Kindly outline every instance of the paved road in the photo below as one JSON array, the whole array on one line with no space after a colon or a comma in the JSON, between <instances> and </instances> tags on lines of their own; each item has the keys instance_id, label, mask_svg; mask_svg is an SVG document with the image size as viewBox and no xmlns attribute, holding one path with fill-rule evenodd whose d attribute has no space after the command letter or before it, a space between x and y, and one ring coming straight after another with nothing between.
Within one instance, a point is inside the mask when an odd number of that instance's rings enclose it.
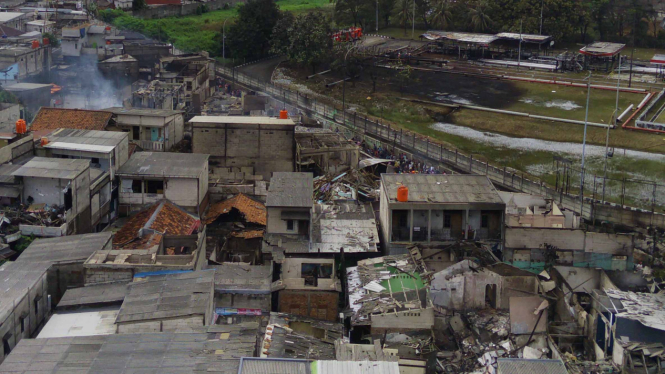
<instances>
[{"instance_id":1,"label":"paved road","mask_svg":"<svg viewBox=\"0 0 665 374\"><path fill-rule=\"evenodd\" d=\"M239 71L261 81L268 82L271 80L272 74L275 69L279 63L286 60L286 58L282 56L266 60L259 62L243 66L237 69Z\"/></svg>"}]
</instances>

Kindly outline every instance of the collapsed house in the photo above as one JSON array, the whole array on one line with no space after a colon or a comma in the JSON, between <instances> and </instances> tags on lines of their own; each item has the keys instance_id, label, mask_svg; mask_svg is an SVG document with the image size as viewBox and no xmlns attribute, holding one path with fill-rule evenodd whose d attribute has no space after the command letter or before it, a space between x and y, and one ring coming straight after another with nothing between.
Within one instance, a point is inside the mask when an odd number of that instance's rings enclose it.
<instances>
[{"instance_id":1,"label":"collapsed house","mask_svg":"<svg viewBox=\"0 0 665 374\"><path fill-rule=\"evenodd\" d=\"M433 304L440 309L455 310L483 309L487 307L498 309L509 309L512 297L522 297L528 295L537 295L539 291L539 283L535 274L517 268L503 263L497 263L486 267L468 260L463 260L433 275L430 292Z\"/></svg>"},{"instance_id":2,"label":"collapsed house","mask_svg":"<svg viewBox=\"0 0 665 374\"><path fill-rule=\"evenodd\" d=\"M579 217L569 210L561 210L557 204L551 199L546 199L540 196L523 193L513 193L500 191L499 194L506 204L506 227L513 227L555 228L564 228L575 229L579 227Z\"/></svg>"},{"instance_id":3,"label":"collapsed house","mask_svg":"<svg viewBox=\"0 0 665 374\"><path fill-rule=\"evenodd\" d=\"M406 333L422 331L430 331L434 325L434 310L430 299L428 283L431 275L428 271L417 248L411 247L411 253L404 255L388 256L358 261L358 266L346 268L348 296L348 303L351 310L350 321L352 328L361 330L368 334L382 334L389 331L393 333L398 332Z\"/></svg>"},{"instance_id":4,"label":"collapsed house","mask_svg":"<svg viewBox=\"0 0 665 374\"><path fill-rule=\"evenodd\" d=\"M156 79L168 84L181 83L184 85L184 105L191 113L200 113L206 99L212 95L213 87L212 89L209 81L214 79L214 63L210 60L205 52L201 54L180 55L163 57L159 59L159 69L155 76Z\"/></svg>"},{"instance_id":5,"label":"collapsed house","mask_svg":"<svg viewBox=\"0 0 665 374\"><path fill-rule=\"evenodd\" d=\"M150 109L173 110L181 110L185 109L185 87L184 83L168 83L157 80L153 80L149 82L139 81L132 83L132 96L130 104L135 108Z\"/></svg>"},{"instance_id":6,"label":"collapsed house","mask_svg":"<svg viewBox=\"0 0 665 374\"><path fill-rule=\"evenodd\" d=\"M350 169L358 167L359 155L359 146L348 140L341 134L328 129L312 128L297 126L295 130L296 152L296 159L297 171L306 171L315 172L315 174L332 174L337 175Z\"/></svg>"},{"instance_id":7,"label":"collapsed house","mask_svg":"<svg viewBox=\"0 0 665 374\"><path fill-rule=\"evenodd\" d=\"M200 220L174 204L166 200L162 200L131 217L113 237L113 248L96 251L84 262L86 285L111 282L124 282L131 281L137 273L141 273L165 270L200 270L205 262L205 227L201 228Z\"/></svg>"},{"instance_id":8,"label":"collapsed house","mask_svg":"<svg viewBox=\"0 0 665 374\"><path fill-rule=\"evenodd\" d=\"M645 242L639 239L633 234L619 234L595 232L576 229L513 227L507 227L505 231L506 238L503 253L503 260L517 267L538 273L549 266L557 265L581 267L602 268L608 270L630 270L634 269L633 253L636 248L644 248Z\"/></svg>"},{"instance_id":9,"label":"collapsed house","mask_svg":"<svg viewBox=\"0 0 665 374\"><path fill-rule=\"evenodd\" d=\"M257 264L262 262L261 250L266 223L266 208L264 204L241 193L229 199L211 204L204 222L207 227L209 260L217 262L241 262L253 264Z\"/></svg>"},{"instance_id":10,"label":"collapsed house","mask_svg":"<svg viewBox=\"0 0 665 374\"><path fill-rule=\"evenodd\" d=\"M271 313L260 350L260 357L266 358L301 359L320 359L335 360L335 344L342 339L344 334L344 329L342 324L315 319L291 314L279 313Z\"/></svg>"}]
</instances>

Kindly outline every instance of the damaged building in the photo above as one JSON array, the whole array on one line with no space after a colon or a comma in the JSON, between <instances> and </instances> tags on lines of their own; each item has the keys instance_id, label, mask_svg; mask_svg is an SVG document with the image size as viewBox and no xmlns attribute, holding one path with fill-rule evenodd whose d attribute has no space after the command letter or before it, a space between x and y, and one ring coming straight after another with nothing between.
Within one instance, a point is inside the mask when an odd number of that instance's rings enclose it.
<instances>
[{"instance_id":1,"label":"damaged building","mask_svg":"<svg viewBox=\"0 0 665 374\"><path fill-rule=\"evenodd\" d=\"M344 326L338 323L286 313L271 313L260 348L260 357L276 359L319 359L334 360L336 355L335 351L336 343L344 336Z\"/></svg>"},{"instance_id":2,"label":"damaged building","mask_svg":"<svg viewBox=\"0 0 665 374\"><path fill-rule=\"evenodd\" d=\"M386 253L391 254L406 253L406 248L409 243L443 243L464 240L488 241L501 246L504 236L504 220L505 204L488 178L483 175L473 175L381 174L380 218L383 240L387 247Z\"/></svg>"},{"instance_id":3,"label":"damaged building","mask_svg":"<svg viewBox=\"0 0 665 374\"><path fill-rule=\"evenodd\" d=\"M204 222L207 226L209 259L216 262L239 262L253 264L259 264L263 261L261 251L267 219L266 208L264 204L241 193L233 197L210 205Z\"/></svg>"},{"instance_id":4,"label":"damaged building","mask_svg":"<svg viewBox=\"0 0 665 374\"><path fill-rule=\"evenodd\" d=\"M337 175L350 169L358 167L360 153L359 148L355 143L347 139L341 134L328 129L310 128L298 126L295 131L297 167L296 171L306 171L315 172L315 174L332 174Z\"/></svg>"},{"instance_id":5,"label":"damaged building","mask_svg":"<svg viewBox=\"0 0 665 374\"><path fill-rule=\"evenodd\" d=\"M212 95L212 86L209 81L214 79L214 63L204 54L181 55L162 57L159 61L159 69L155 75L155 79L168 84L183 84L184 88L184 103L186 108L192 113L200 113L206 99Z\"/></svg>"},{"instance_id":6,"label":"damaged building","mask_svg":"<svg viewBox=\"0 0 665 374\"><path fill-rule=\"evenodd\" d=\"M168 151L177 144L183 140L184 132L184 124L183 111L179 110L133 108L112 107L104 110L113 113L112 121L106 130L124 132L128 133L129 141L135 144L144 150L154 152L161 152Z\"/></svg>"},{"instance_id":7,"label":"damaged building","mask_svg":"<svg viewBox=\"0 0 665 374\"><path fill-rule=\"evenodd\" d=\"M162 200L131 217L113 237L113 248L108 250L100 250L93 253L84 264L86 280L86 285L111 282L124 282L131 281L137 273L141 273L165 270L180 271L201 269L205 263L205 227L201 228L200 220L183 209L166 200Z\"/></svg>"},{"instance_id":8,"label":"damaged building","mask_svg":"<svg viewBox=\"0 0 665 374\"><path fill-rule=\"evenodd\" d=\"M271 307L272 264L262 265L250 265L242 263L226 263L219 265L208 265L207 269L215 269L215 280L214 284L215 296L215 313L217 317L217 324L234 324L251 321L260 322L264 316L270 315Z\"/></svg>"},{"instance_id":9,"label":"damaged building","mask_svg":"<svg viewBox=\"0 0 665 374\"><path fill-rule=\"evenodd\" d=\"M350 322L353 329L357 329L367 335L372 334L415 332L430 332L434 325L434 310L430 299L428 283L431 275L428 271L417 248L411 247L412 253L404 255L386 256L358 261L358 265L346 269L348 304L351 310Z\"/></svg>"}]
</instances>

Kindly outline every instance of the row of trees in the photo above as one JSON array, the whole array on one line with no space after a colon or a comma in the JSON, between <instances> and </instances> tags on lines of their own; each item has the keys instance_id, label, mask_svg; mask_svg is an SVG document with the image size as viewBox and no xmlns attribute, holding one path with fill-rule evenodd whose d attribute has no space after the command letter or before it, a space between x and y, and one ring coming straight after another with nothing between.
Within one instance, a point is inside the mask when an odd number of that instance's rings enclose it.
<instances>
[{"instance_id":1,"label":"row of trees","mask_svg":"<svg viewBox=\"0 0 665 374\"><path fill-rule=\"evenodd\" d=\"M658 12L665 9L665 0L334 0L334 20L339 25L355 25L372 31L376 26L376 12L378 7L379 27L399 26L407 30L415 19L416 28L435 29L454 31L485 32L519 31L521 21L525 33L541 33L551 35L557 40L587 42L591 37L605 41L626 41L634 36L637 43L652 46L659 35Z\"/></svg>"}]
</instances>

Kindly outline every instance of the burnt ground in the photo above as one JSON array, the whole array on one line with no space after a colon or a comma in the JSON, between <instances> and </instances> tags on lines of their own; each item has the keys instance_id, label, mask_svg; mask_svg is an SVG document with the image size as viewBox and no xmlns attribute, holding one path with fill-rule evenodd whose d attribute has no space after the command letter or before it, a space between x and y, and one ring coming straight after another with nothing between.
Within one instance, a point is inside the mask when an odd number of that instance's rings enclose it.
<instances>
[{"instance_id":1,"label":"burnt ground","mask_svg":"<svg viewBox=\"0 0 665 374\"><path fill-rule=\"evenodd\" d=\"M519 87L512 82L503 80L473 77L460 74L441 73L414 71L415 83L410 84L402 90L409 94L427 98L432 101L476 105L499 109L509 107L525 94L524 90Z\"/></svg>"}]
</instances>

